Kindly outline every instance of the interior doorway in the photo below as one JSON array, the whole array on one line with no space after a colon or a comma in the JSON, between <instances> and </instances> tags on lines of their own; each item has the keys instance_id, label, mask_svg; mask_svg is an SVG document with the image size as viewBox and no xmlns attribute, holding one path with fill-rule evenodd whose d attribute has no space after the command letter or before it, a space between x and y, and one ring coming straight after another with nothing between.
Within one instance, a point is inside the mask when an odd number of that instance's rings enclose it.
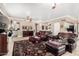
<instances>
[{"instance_id":1,"label":"interior doorway","mask_svg":"<svg viewBox=\"0 0 79 59\"><path fill-rule=\"evenodd\" d=\"M53 29L53 34L56 35L60 32L60 24L61 23L57 22L55 23L54 24L54 29L53 27L54 31Z\"/></svg>"}]
</instances>

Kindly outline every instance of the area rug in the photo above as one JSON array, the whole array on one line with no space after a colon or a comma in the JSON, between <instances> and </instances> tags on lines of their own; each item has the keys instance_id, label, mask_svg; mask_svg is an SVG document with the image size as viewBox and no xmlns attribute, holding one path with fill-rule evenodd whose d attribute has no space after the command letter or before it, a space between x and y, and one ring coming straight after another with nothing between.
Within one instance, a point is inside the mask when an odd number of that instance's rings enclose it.
<instances>
[{"instance_id":1,"label":"area rug","mask_svg":"<svg viewBox=\"0 0 79 59\"><path fill-rule=\"evenodd\" d=\"M53 54L47 51L46 50L45 42L41 42L37 44L33 44L33 43L27 40L24 40L20 41L16 41L14 42L13 53L12 55L15 56L53 56Z\"/></svg>"}]
</instances>

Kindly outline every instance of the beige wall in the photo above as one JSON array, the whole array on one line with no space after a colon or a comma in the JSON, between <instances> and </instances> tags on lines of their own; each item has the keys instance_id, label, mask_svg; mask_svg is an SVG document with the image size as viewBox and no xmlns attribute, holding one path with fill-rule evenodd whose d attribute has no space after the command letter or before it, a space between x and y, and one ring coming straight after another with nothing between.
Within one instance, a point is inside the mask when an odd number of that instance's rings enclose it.
<instances>
[{"instance_id":1,"label":"beige wall","mask_svg":"<svg viewBox=\"0 0 79 59\"><path fill-rule=\"evenodd\" d=\"M35 27L35 23L39 24L37 26L37 32L41 31L51 31L54 35L54 30L60 32L58 31L63 32L67 31L66 28L68 28L69 25L73 23L65 22L67 21L62 21L63 19L68 20L70 20L69 17L63 17L61 18L53 19L52 21L48 21L38 22L39 23L32 21L31 22L28 20L20 20L14 21L17 23L13 25L15 25L15 28L18 28L19 26L20 30L18 31L18 35L21 36L22 36L22 31L28 30L26 28L25 30L21 28L23 27L21 26L32 26L32 30L35 32L36 31ZM45 30L42 30L42 25L44 25L46 29L46 26L48 26L48 30L44 29ZM59 23L59 25L56 25L59 27L54 27L55 22L56 23ZM73 24L75 25L75 30L77 28L76 25L77 24ZM17 22L21 23L18 25ZM57 28L60 27L60 29ZM70 22L72 22L71 20ZM55 20L55 21L54 22L54 20ZM51 25L50 26L50 24L51 24ZM55 28L57 29L54 29Z\"/></svg>"},{"instance_id":2,"label":"beige wall","mask_svg":"<svg viewBox=\"0 0 79 59\"><path fill-rule=\"evenodd\" d=\"M20 31L21 32L18 32L21 37L22 35L22 31L27 31L29 26L31 26L33 28L28 30L31 31L35 31L35 23L33 22L28 21L30 20L23 20L21 21L16 21L20 23L19 25ZM23 26L27 26L27 29L23 29Z\"/></svg>"}]
</instances>

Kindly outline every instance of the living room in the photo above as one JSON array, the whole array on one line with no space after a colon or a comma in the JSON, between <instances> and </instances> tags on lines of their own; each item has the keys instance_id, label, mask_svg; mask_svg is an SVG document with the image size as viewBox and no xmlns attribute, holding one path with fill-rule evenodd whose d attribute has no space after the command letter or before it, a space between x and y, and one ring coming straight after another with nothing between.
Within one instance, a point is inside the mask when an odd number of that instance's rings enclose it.
<instances>
[{"instance_id":1,"label":"living room","mask_svg":"<svg viewBox=\"0 0 79 59\"><path fill-rule=\"evenodd\" d=\"M79 56L79 51L78 53L79 45L78 37L79 35L79 25L78 14L78 10L79 8L77 7L79 4L77 3L63 3L59 4L55 3L54 4L52 7L52 3L0 3L0 55L3 56L72 56L70 55L75 56L73 55L78 56ZM72 9L72 13L71 11Z\"/></svg>"}]
</instances>

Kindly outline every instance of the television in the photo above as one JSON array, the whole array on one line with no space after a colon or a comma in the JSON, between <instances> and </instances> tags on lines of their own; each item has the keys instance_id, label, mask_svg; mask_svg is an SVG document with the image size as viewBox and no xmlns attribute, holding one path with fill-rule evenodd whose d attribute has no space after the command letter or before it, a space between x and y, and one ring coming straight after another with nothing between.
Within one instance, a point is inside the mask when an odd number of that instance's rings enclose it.
<instances>
[{"instance_id":1,"label":"television","mask_svg":"<svg viewBox=\"0 0 79 59\"><path fill-rule=\"evenodd\" d=\"M69 28L67 28L67 31L70 31L74 33L74 25L69 25Z\"/></svg>"}]
</instances>

